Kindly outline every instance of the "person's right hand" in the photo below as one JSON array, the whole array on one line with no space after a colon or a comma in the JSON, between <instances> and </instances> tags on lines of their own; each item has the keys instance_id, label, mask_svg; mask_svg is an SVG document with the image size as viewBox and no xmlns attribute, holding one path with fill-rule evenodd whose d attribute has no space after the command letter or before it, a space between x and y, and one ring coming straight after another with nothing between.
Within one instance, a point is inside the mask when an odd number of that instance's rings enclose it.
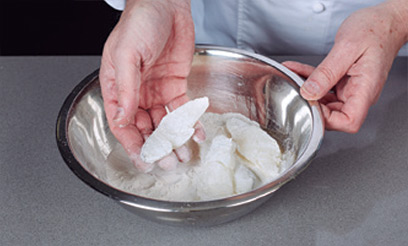
<instances>
[{"instance_id":1,"label":"person's right hand","mask_svg":"<svg viewBox=\"0 0 408 246\"><path fill-rule=\"evenodd\" d=\"M140 158L141 146L166 113L165 106L172 110L188 101L186 94L187 83L186 78L190 71L194 48L194 29L189 0L127 0L126 7L118 23L105 43L100 72L100 80L106 115L111 131L122 145L137 168L146 171L152 170L152 165L143 162ZM177 161L177 156L173 153L158 164L164 168L174 166ZM178 160L188 159L188 151L181 149L178 153ZM195 139L202 140L205 136L199 129L195 134Z\"/></svg>"}]
</instances>

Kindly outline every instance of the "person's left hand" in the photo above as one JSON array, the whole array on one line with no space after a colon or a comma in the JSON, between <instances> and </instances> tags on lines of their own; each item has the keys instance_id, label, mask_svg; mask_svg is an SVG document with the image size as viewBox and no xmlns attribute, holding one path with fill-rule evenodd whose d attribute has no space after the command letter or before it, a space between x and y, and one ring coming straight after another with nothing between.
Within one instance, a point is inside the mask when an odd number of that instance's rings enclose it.
<instances>
[{"instance_id":1,"label":"person's left hand","mask_svg":"<svg viewBox=\"0 0 408 246\"><path fill-rule=\"evenodd\" d=\"M377 101L396 55L403 44L407 42L408 30L407 22L408 16L403 10L408 8L408 4L404 1L397 0L386 2L382 4L355 12L342 24L336 36L335 43L332 49L325 59L315 68L308 65L290 61L282 63L287 67L303 77L308 77L300 91L302 96L308 100L319 100L325 120L325 129L355 133L359 130L368 113L369 107Z\"/></svg>"}]
</instances>

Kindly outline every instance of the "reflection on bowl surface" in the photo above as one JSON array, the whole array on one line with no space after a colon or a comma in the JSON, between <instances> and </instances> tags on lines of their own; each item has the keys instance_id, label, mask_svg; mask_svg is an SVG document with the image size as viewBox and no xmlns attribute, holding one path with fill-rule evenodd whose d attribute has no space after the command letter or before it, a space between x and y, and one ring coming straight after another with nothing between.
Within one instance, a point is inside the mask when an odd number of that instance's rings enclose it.
<instances>
[{"instance_id":1,"label":"reflection on bowl surface","mask_svg":"<svg viewBox=\"0 0 408 246\"><path fill-rule=\"evenodd\" d=\"M117 148L118 144L110 131L105 117L97 70L86 78L69 95L61 109L57 122L57 142L62 156L69 167L77 176L91 187L113 199L130 211L149 219L180 225L188 224L201 225L215 225L235 219L251 211L265 201L281 186L292 179L308 165L318 149L323 137L323 126L319 104L306 101L299 95L299 88L303 81L296 75L278 63L268 58L236 49L208 46L197 46L191 72L188 78L188 94L190 98L206 96L210 99L210 107L208 111L217 113L234 112L240 113L259 123L261 127L277 140L283 152L294 152L295 160L280 176L269 183L249 192L235 196L211 201L189 202L172 202L141 197L113 187L106 183L107 177L106 167L111 159L109 155Z\"/></svg>"}]
</instances>

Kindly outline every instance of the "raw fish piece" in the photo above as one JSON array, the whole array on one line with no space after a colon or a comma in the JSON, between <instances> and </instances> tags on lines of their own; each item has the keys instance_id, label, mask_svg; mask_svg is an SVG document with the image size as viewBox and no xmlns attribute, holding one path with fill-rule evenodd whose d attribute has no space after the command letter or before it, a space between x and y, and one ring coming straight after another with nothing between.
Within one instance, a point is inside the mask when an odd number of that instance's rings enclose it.
<instances>
[{"instance_id":1,"label":"raw fish piece","mask_svg":"<svg viewBox=\"0 0 408 246\"><path fill-rule=\"evenodd\" d=\"M198 176L197 194L201 200L205 200L223 197L230 195L234 193L234 177L235 159L233 154L235 151L235 145L230 138L220 135L214 138L205 159L197 172Z\"/></svg>"},{"instance_id":2,"label":"raw fish piece","mask_svg":"<svg viewBox=\"0 0 408 246\"><path fill-rule=\"evenodd\" d=\"M234 175L235 183L235 188L234 192L235 194L239 194L252 190L254 187L256 176L244 165L238 165L238 166L235 171Z\"/></svg>"},{"instance_id":3,"label":"raw fish piece","mask_svg":"<svg viewBox=\"0 0 408 246\"><path fill-rule=\"evenodd\" d=\"M262 182L266 182L279 174L279 170L281 159L281 152L279 146L275 140L259 127L237 118L232 118L227 120L226 126L237 146L238 153L246 160L247 167L257 175Z\"/></svg>"},{"instance_id":4,"label":"raw fish piece","mask_svg":"<svg viewBox=\"0 0 408 246\"><path fill-rule=\"evenodd\" d=\"M147 163L153 163L161 159L172 152L171 151L183 145L191 138L194 133L194 126L199 119L209 106L209 101L207 97L203 97L188 102L166 115L161 121L159 125L153 133L148 138L143 146L142 145L141 156L142 160Z\"/></svg>"}]
</instances>

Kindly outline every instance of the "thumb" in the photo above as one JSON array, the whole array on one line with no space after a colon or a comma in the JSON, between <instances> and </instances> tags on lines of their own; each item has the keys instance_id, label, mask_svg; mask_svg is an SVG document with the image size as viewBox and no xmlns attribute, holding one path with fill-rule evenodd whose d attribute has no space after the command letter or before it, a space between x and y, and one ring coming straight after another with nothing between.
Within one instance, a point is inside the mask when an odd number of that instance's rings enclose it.
<instances>
[{"instance_id":1,"label":"thumb","mask_svg":"<svg viewBox=\"0 0 408 246\"><path fill-rule=\"evenodd\" d=\"M300 90L301 96L307 100L319 100L329 92L331 88L335 86L347 72L350 68L356 61L360 57L361 53L357 47L352 47L343 45L342 43L338 44L335 43L332 49L326 57L316 68L310 75L302 86Z\"/></svg>"},{"instance_id":2,"label":"thumb","mask_svg":"<svg viewBox=\"0 0 408 246\"><path fill-rule=\"evenodd\" d=\"M133 121L139 106L140 91L141 77L140 66L134 63L123 61L118 63L115 72L115 76L117 87L117 95L118 105L116 113L113 119L113 122L116 126L123 127L129 124Z\"/></svg>"}]
</instances>

